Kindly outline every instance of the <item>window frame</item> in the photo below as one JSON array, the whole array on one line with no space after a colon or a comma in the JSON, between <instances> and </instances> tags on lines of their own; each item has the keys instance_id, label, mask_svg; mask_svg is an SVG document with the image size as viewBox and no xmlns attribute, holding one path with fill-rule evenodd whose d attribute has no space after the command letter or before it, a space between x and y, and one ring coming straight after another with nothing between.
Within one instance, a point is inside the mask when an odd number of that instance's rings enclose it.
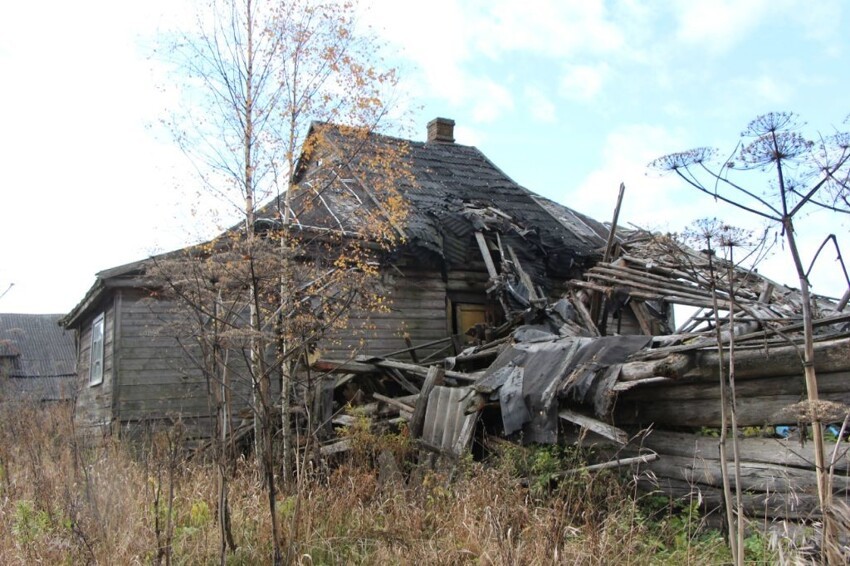
<instances>
[{"instance_id":1,"label":"window frame","mask_svg":"<svg viewBox=\"0 0 850 566\"><path fill-rule=\"evenodd\" d=\"M104 365L105 327L105 322L104 313L100 313L92 322L91 331L89 375L89 386L96 386L103 383ZM99 341L96 341L96 335L99 331ZM99 371L95 371L96 365L96 361Z\"/></svg>"}]
</instances>

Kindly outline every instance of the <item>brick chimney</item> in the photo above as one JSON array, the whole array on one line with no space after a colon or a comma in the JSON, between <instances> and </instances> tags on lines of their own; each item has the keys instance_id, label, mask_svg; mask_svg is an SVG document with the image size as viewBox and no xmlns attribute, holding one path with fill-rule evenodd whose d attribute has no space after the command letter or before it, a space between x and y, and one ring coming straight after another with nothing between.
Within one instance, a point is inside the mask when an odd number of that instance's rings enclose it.
<instances>
[{"instance_id":1,"label":"brick chimney","mask_svg":"<svg viewBox=\"0 0 850 566\"><path fill-rule=\"evenodd\" d=\"M437 142L454 143L454 139L453 132L455 123L453 119L441 118L438 117L430 121L427 125L427 142Z\"/></svg>"}]
</instances>

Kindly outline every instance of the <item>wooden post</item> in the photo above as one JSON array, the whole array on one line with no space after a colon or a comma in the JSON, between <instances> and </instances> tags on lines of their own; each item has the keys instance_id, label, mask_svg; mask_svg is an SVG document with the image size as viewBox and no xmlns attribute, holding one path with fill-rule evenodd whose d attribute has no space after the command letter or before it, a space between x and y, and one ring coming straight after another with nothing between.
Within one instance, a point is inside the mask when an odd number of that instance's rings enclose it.
<instances>
[{"instance_id":1,"label":"wooden post","mask_svg":"<svg viewBox=\"0 0 850 566\"><path fill-rule=\"evenodd\" d=\"M617 227L619 214L625 190L625 185L621 182L619 189L618 197L605 249L602 260L603 264L610 261L615 240L615 235ZM600 294L594 293L591 300L590 312L594 323L597 327L605 325L598 320L601 303L603 298Z\"/></svg>"}]
</instances>

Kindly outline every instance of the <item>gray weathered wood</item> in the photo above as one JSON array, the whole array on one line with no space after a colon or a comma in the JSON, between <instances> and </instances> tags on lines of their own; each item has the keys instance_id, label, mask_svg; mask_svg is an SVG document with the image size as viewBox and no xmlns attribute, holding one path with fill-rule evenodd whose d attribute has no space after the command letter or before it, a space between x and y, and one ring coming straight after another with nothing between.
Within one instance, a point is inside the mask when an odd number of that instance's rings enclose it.
<instances>
[{"instance_id":1,"label":"gray weathered wood","mask_svg":"<svg viewBox=\"0 0 850 566\"><path fill-rule=\"evenodd\" d=\"M585 415L566 409L562 409L557 415L561 418L609 439L621 445L626 445L628 442L628 434L624 431L614 426Z\"/></svg>"},{"instance_id":2,"label":"gray weathered wood","mask_svg":"<svg viewBox=\"0 0 850 566\"><path fill-rule=\"evenodd\" d=\"M431 366L428 371L424 382L411 419L409 425L410 434L412 438L419 438L422 434L428 401L430 394L434 387L443 383L444 379L444 370L436 366Z\"/></svg>"}]
</instances>

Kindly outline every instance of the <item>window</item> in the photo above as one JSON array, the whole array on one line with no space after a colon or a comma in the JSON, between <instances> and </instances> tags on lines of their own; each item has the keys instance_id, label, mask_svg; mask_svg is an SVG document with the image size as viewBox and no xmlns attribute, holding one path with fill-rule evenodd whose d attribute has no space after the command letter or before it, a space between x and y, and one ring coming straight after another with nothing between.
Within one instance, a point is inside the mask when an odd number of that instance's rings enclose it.
<instances>
[{"instance_id":1,"label":"window","mask_svg":"<svg viewBox=\"0 0 850 566\"><path fill-rule=\"evenodd\" d=\"M91 340L90 359L90 385L97 385L102 383L103 379L104 343L104 315L102 314L95 318L92 324Z\"/></svg>"}]
</instances>

